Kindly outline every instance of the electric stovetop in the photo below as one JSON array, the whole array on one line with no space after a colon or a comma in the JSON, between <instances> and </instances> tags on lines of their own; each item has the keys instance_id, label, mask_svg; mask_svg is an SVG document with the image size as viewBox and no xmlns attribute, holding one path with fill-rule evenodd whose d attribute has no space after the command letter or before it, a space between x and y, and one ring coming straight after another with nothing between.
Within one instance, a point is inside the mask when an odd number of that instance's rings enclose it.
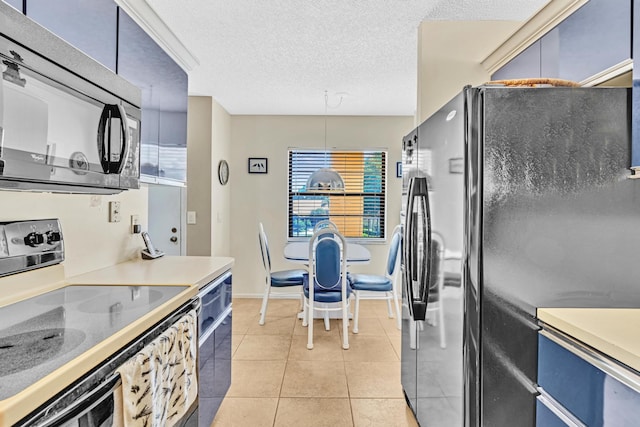
<instances>
[{"instance_id":1,"label":"electric stovetop","mask_svg":"<svg viewBox=\"0 0 640 427\"><path fill-rule=\"evenodd\" d=\"M13 396L138 319L173 298L186 289L181 286L88 286L72 285L0 308L0 374L0 401Z\"/></svg>"}]
</instances>

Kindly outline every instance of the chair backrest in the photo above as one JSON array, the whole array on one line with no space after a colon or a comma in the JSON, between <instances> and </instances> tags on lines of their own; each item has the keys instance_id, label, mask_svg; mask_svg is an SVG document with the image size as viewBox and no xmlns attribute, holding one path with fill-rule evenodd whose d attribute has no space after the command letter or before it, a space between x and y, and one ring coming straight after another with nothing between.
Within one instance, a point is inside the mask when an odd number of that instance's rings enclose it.
<instances>
[{"instance_id":1,"label":"chair backrest","mask_svg":"<svg viewBox=\"0 0 640 427\"><path fill-rule=\"evenodd\" d=\"M263 266L268 275L270 275L271 267L271 262L269 250L267 237L264 231L263 223L259 223L259 243L260 247Z\"/></svg>"},{"instance_id":2,"label":"chair backrest","mask_svg":"<svg viewBox=\"0 0 640 427\"><path fill-rule=\"evenodd\" d=\"M402 241L401 225L397 225L393 230L387 258L386 270L385 272L388 277L393 276L399 263L399 259L398 255L400 252Z\"/></svg>"},{"instance_id":3,"label":"chair backrest","mask_svg":"<svg viewBox=\"0 0 640 427\"><path fill-rule=\"evenodd\" d=\"M444 239L439 233L432 231L431 250L430 254L431 258L431 268L429 276L429 300L434 301L439 300L442 291L444 278L443 264L444 262Z\"/></svg>"},{"instance_id":4,"label":"chair backrest","mask_svg":"<svg viewBox=\"0 0 640 427\"><path fill-rule=\"evenodd\" d=\"M309 242L309 283L314 283L315 286L309 286L310 298L313 292L332 291L342 291L344 299L347 293L346 266L346 252L347 246L345 238L336 230L328 227L320 229L314 233ZM331 238L327 238L326 234L331 235Z\"/></svg>"},{"instance_id":5,"label":"chair backrest","mask_svg":"<svg viewBox=\"0 0 640 427\"><path fill-rule=\"evenodd\" d=\"M337 225L331 221L329 220L322 220L315 224L313 231L314 233L324 228L331 228L335 231L339 231Z\"/></svg>"}]
</instances>

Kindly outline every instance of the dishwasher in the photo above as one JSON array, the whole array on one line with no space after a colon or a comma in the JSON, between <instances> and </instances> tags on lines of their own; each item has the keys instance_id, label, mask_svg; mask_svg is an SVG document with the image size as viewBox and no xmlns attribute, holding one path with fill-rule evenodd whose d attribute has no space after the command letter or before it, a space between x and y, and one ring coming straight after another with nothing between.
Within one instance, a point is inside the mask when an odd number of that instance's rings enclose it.
<instances>
[{"instance_id":1,"label":"dishwasher","mask_svg":"<svg viewBox=\"0 0 640 427\"><path fill-rule=\"evenodd\" d=\"M198 362L199 372L198 376L199 382L199 403L198 426L210 426L231 383L232 325L232 274L229 270L202 287L198 295L201 301L201 310L198 317L199 329L199 358Z\"/></svg>"}]
</instances>

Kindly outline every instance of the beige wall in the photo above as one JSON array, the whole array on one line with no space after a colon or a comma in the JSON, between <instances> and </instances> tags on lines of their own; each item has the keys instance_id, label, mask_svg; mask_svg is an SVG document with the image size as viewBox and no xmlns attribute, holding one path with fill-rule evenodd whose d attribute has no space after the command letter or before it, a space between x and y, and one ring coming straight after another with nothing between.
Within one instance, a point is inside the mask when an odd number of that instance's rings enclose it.
<instances>
[{"instance_id":1,"label":"beige wall","mask_svg":"<svg viewBox=\"0 0 640 427\"><path fill-rule=\"evenodd\" d=\"M231 166L231 117L225 109L214 100L212 111L212 205L212 225L211 229L212 255L217 256L231 256L231 224L232 220L231 209L231 189L235 190L234 181L240 170ZM230 178L226 185L221 185L218 179L218 162L224 158L230 165Z\"/></svg>"},{"instance_id":2,"label":"beige wall","mask_svg":"<svg viewBox=\"0 0 640 427\"><path fill-rule=\"evenodd\" d=\"M130 215L138 214L143 229L146 229L148 215L147 200L147 187L143 184L141 190L129 190L113 196L100 196L0 191L1 221L54 218L60 219L65 244L66 261L64 261L65 273L70 276L109 266L138 256L143 243L139 235L130 234ZM109 201L121 201L121 223L109 223Z\"/></svg>"},{"instance_id":3,"label":"beige wall","mask_svg":"<svg viewBox=\"0 0 640 427\"><path fill-rule=\"evenodd\" d=\"M480 63L507 39L523 23L510 21L423 21L418 29L418 86L416 119L417 123L421 123L462 90L465 85L478 85L490 80L490 75Z\"/></svg>"},{"instance_id":4,"label":"beige wall","mask_svg":"<svg viewBox=\"0 0 640 427\"><path fill-rule=\"evenodd\" d=\"M187 224L187 255L200 256L211 256L211 188L212 182L211 163L211 156L212 146L211 142L212 128L211 122L212 98L201 96L190 96L188 100L187 151L187 184L187 211L196 211L196 224Z\"/></svg>"},{"instance_id":5,"label":"beige wall","mask_svg":"<svg viewBox=\"0 0 640 427\"><path fill-rule=\"evenodd\" d=\"M233 190L231 197L231 254L236 260L234 268L234 296L260 296L263 291L263 272L258 245L257 231L259 222L263 222L268 237L274 270L298 268L302 265L286 262L282 255L287 239L287 178L288 168L287 149L293 147L324 148L324 116L231 116L231 171ZM391 230L398 223L401 206L401 180L395 177L395 163L401 160L401 140L413 127L413 117L373 117L329 116L327 123L327 146L349 149L380 148L388 150L387 213L387 229ZM372 254L372 263L353 270L382 274L387 251L387 244L372 244L367 246ZM268 157L268 174L247 174L247 161L248 157ZM284 293L292 293L285 289Z\"/></svg>"},{"instance_id":6,"label":"beige wall","mask_svg":"<svg viewBox=\"0 0 640 427\"><path fill-rule=\"evenodd\" d=\"M218 182L218 162L223 159L230 163L230 152L231 136L230 125L231 117L212 97L192 96L189 98L187 190L187 211L196 211L197 224L187 224L187 255L216 256L230 256L230 191L233 184L234 171L231 167L229 182L224 186Z\"/></svg>"}]
</instances>

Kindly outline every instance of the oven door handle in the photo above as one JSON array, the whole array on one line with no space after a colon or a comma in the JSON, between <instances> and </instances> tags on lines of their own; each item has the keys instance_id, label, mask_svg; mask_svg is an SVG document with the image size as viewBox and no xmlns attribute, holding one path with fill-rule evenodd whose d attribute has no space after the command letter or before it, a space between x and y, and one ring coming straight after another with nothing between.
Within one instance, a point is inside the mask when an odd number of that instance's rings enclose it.
<instances>
[{"instance_id":1,"label":"oven door handle","mask_svg":"<svg viewBox=\"0 0 640 427\"><path fill-rule=\"evenodd\" d=\"M111 396L116 389L121 385L120 373L115 373L106 380L99 386L77 400L70 405L54 417L46 421L41 427L55 426L62 425L70 420L78 418L85 414Z\"/></svg>"}]
</instances>

